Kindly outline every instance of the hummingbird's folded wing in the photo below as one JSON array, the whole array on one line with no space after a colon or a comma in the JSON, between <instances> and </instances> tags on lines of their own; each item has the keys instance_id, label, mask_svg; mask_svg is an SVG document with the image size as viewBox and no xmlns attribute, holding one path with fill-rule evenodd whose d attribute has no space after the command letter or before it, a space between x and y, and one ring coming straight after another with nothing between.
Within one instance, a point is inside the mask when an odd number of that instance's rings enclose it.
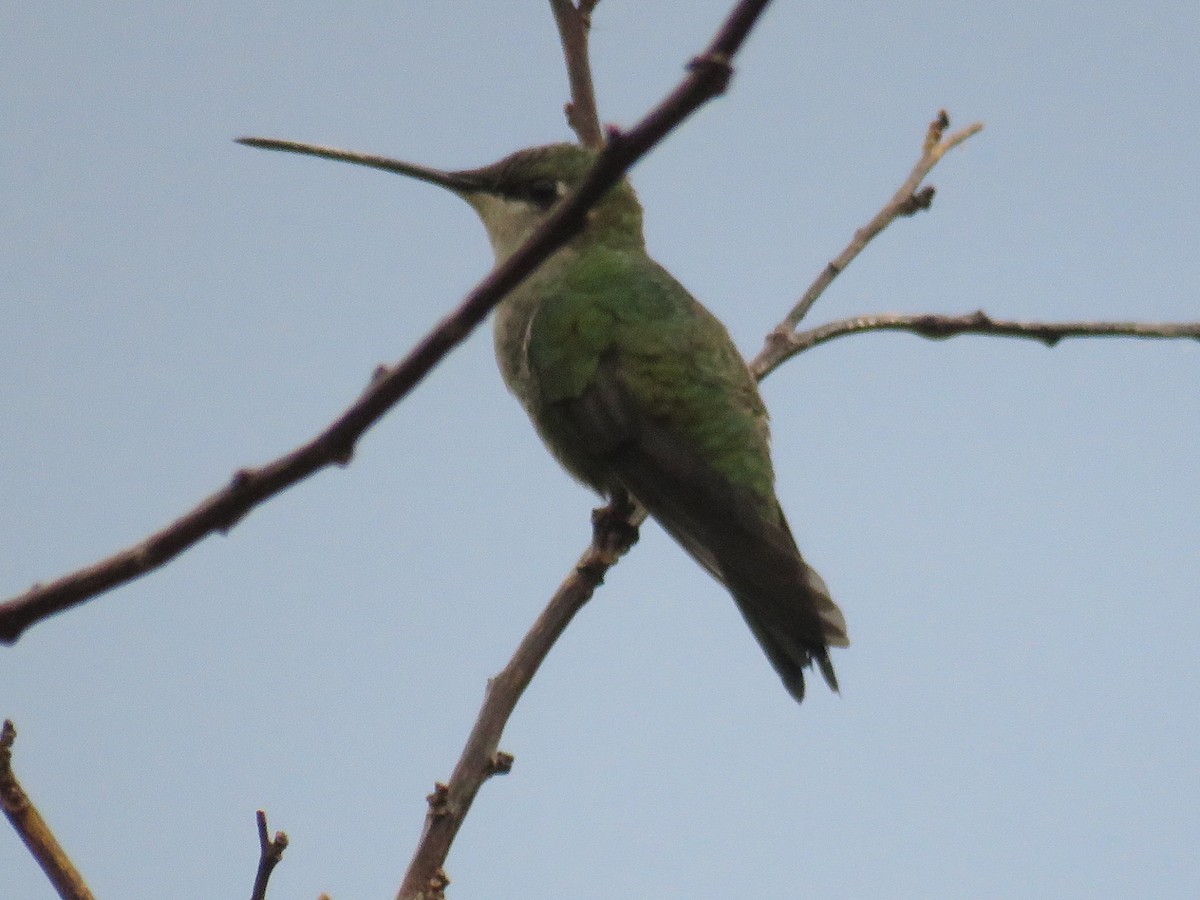
<instances>
[{"instance_id":1,"label":"hummingbird's folded wing","mask_svg":"<svg viewBox=\"0 0 1200 900\"><path fill-rule=\"evenodd\" d=\"M622 381L617 366L602 360L588 386L579 396L555 403L562 422L602 460L603 467L705 568L731 591L741 612L791 694L799 701L804 693L803 670L815 661L833 690L838 689L827 647L848 645L845 622L820 576L804 562L777 504L765 515L762 499L733 484L696 453L668 424L647 413Z\"/></svg>"}]
</instances>

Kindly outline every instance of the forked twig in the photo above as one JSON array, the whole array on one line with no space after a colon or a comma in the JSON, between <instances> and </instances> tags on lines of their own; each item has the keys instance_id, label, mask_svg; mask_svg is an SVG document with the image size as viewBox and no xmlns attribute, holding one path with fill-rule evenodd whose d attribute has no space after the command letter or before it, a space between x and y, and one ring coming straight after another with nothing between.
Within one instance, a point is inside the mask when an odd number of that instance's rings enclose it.
<instances>
[{"instance_id":1,"label":"forked twig","mask_svg":"<svg viewBox=\"0 0 1200 900\"><path fill-rule=\"evenodd\" d=\"M604 138L600 124L589 56L588 40L591 22L591 13L599 0L580 0L577 6L573 0L549 0L559 33L570 87L571 100L564 105L564 113L571 128L576 132L581 144L595 148L602 146Z\"/></svg>"},{"instance_id":2,"label":"forked twig","mask_svg":"<svg viewBox=\"0 0 1200 900\"><path fill-rule=\"evenodd\" d=\"M949 136L945 134L950 124L949 114L942 109L929 125L923 143L921 156L901 186L870 221L856 231L848 245L828 263L779 325L768 335L764 348L750 364L751 369L760 380L792 354L787 352L790 340L799 323L833 281L862 251L866 246L895 220L929 208L936 190L931 186L921 188L922 182L947 153L983 129L983 124L977 122Z\"/></svg>"},{"instance_id":3,"label":"forked twig","mask_svg":"<svg viewBox=\"0 0 1200 900\"><path fill-rule=\"evenodd\" d=\"M277 831L273 838L269 836L266 813L261 809L256 811L256 822L259 841L260 853L254 884L252 891L251 900L265 900L268 883L272 872L281 860L283 853L288 845L288 838L285 832Z\"/></svg>"}]
</instances>

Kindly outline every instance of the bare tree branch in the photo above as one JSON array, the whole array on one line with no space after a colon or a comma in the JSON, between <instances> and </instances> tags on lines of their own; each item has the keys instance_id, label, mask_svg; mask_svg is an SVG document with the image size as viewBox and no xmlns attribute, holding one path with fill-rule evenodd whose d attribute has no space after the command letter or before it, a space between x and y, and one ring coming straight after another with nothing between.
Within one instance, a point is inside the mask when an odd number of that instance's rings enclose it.
<instances>
[{"instance_id":1,"label":"bare tree branch","mask_svg":"<svg viewBox=\"0 0 1200 900\"><path fill-rule=\"evenodd\" d=\"M821 272L786 317L767 336L763 349L748 365L760 381L793 356L838 337L869 331L907 331L931 339L942 339L965 334L1023 338L1041 341L1051 347L1066 337L1110 336L1156 339L1200 338L1200 323L1080 322L1051 323L995 320L982 311L961 315L917 314L875 314L844 318L806 331L796 332L796 327L831 283L876 236L897 219L930 208L935 192L932 186L921 187L921 183L946 154L984 128L978 122L946 137L950 116L942 109L928 127L920 158L896 193L867 224L857 230L849 244Z\"/></svg>"},{"instance_id":2,"label":"bare tree branch","mask_svg":"<svg viewBox=\"0 0 1200 900\"><path fill-rule=\"evenodd\" d=\"M994 319L981 310L973 313L958 315L881 313L840 319L815 328L787 335L785 349L779 363L816 346L843 336L872 331L904 331L935 340L965 335L975 335L1032 339L1053 347L1066 337L1129 337L1147 339L1187 339L1200 340L1200 322L1166 323L1119 322L1031 322Z\"/></svg>"},{"instance_id":3,"label":"bare tree branch","mask_svg":"<svg viewBox=\"0 0 1200 900\"><path fill-rule=\"evenodd\" d=\"M628 133L610 128L606 145L597 114L587 47L590 14L598 0L551 0L566 60L572 98L566 109L569 123L584 144L605 148L586 182L521 250L487 276L468 297L397 365L380 369L364 394L321 434L291 453L259 468L239 471L227 485L177 521L123 552L0 604L0 641L13 643L29 625L157 568L214 531L228 532L252 507L328 465L347 465L359 437L416 386L425 375L479 323L503 296L583 226L587 210L645 153L700 105L723 92L731 75L730 61L769 0L745 0L737 4L707 50L690 63L690 72L676 90ZM502 732L519 698L560 635L633 541L644 512L611 510L597 517L593 540L503 670L490 681L483 706L448 784L438 784L430 798L424 831L398 895L403 900L441 898L448 880L442 867L454 839L480 787L490 776L508 771L513 759L498 749ZM1103 335L1157 338L1200 337L1200 323L1030 323L993 320L982 312L960 316L880 314L840 320L801 333L795 330L821 294L871 240L897 218L928 208L935 191L920 184L947 152L983 128L978 123L948 137L949 117L942 111L928 129L921 158L897 193L822 272L772 334L751 367L760 380L796 353L846 334L875 330L906 330L932 339L971 334L1033 338L1052 346L1064 337ZM63 897L92 897L10 772L13 727L7 722L0 738L0 803ZM269 841L265 813L258 812L260 858L253 898L264 898L268 879L288 842L282 831ZM61 854L54 865L75 876L65 890L25 834L31 828ZM286 142L251 139L257 146L282 147Z\"/></svg>"},{"instance_id":4,"label":"bare tree branch","mask_svg":"<svg viewBox=\"0 0 1200 900\"><path fill-rule=\"evenodd\" d=\"M16 735L15 725L9 720L5 720L0 731L0 805L13 827L63 900L94 900L93 895L80 874L20 784L12 770L12 748Z\"/></svg>"},{"instance_id":5,"label":"bare tree branch","mask_svg":"<svg viewBox=\"0 0 1200 900\"><path fill-rule=\"evenodd\" d=\"M608 509L598 511L591 545L587 548L519 645L507 666L489 681L485 699L463 751L447 784L438 783L430 797L424 830L398 894L398 900L429 900L440 897L449 880L442 868L453 841L483 783L493 775L507 773L512 765L512 756L499 751L499 740L519 699L558 638L602 582L603 575L636 540L636 530L624 522L625 509L613 514Z\"/></svg>"},{"instance_id":6,"label":"bare tree branch","mask_svg":"<svg viewBox=\"0 0 1200 900\"><path fill-rule=\"evenodd\" d=\"M570 126L576 133L581 144L595 148L603 145L603 135L600 124L589 57L588 42L592 13L599 0L580 0L578 5L570 0L549 0L560 36L572 98L564 107L564 113Z\"/></svg>"},{"instance_id":7,"label":"bare tree branch","mask_svg":"<svg viewBox=\"0 0 1200 900\"><path fill-rule=\"evenodd\" d=\"M239 470L229 484L178 520L139 543L100 562L67 575L47 585L35 585L23 594L0 604L0 642L13 643L32 624L155 569L215 531L226 532L254 506L330 464L347 465L359 437L414 388L443 357L466 338L501 298L584 226L587 212L640 158L704 103L724 92L732 73L730 61L768 0L744 0L735 7L724 27L705 52L691 61L688 75L672 93L627 133L610 127L608 138L587 178L521 248L497 267L395 367L380 369L364 394L321 434L291 453L260 468ZM256 146L298 148L295 144L270 139L242 139ZM326 148L308 147L307 152L322 156Z\"/></svg>"},{"instance_id":8,"label":"bare tree branch","mask_svg":"<svg viewBox=\"0 0 1200 900\"><path fill-rule=\"evenodd\" d=\"M765 347L750 365L759 379L783 362L778 352L785 348L793 332L815 303L833 281L879 233L898 218L912 215L929 207L936 191L931 185L917 191L926 177L947 153L983 129L983 123L975 123L947 137L945 133L950 124L948 113L942 109L930 124L925 135L921 156L899 189L869 222L857 230L849 244L824 268L784 319L768 336Z\"/></svg>"},{"instance_id":9,"label":"bare tree branch","mask_svg":"<svg viewBox=\"0 0 1200 900\"><path fill-rule=\"evenodd\" d=\"M281 861L283 853L288 845L287 834L279 830L272 839L269 835L265 810L256 810L256 819L260 850L260 854L251 900L265 900L267 888L270 876L277 864Z\"/></svg>"}]
</instances>

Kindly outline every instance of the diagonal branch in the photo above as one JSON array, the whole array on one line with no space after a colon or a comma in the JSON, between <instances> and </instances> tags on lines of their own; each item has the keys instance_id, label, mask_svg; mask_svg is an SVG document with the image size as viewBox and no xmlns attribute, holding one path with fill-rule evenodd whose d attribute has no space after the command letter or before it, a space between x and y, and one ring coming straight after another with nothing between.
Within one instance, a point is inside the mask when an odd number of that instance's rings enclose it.
<instances>
[{"instance_id":1,"label":"diagonal branch","mask_svg":"<svg viewBox=\"0 0 1200 900\"><path fill-rule=\"evenodd\" d=\"M559 637L601 584L604 573L623 555L636 537L636 531L602 515L597 517L593 540L520 643L504 670L489 680L483 705L448 783L438 783L428 799L429 805L424 830L398 894L398 900L439 897L449 880L442 868L451 846L480 788L489 777L509 772L513 757L499 750L500 738L515 706Z\"/></svg>"},{"instance_id":2,"label":"diagonal branch","mask_svg":"<svg viewBox=\"0 0 1200 900\"><path fill-rule=\"evenodd\" d=\"M589 57L588 40L591 22L591 13L599 0L582 0L577 4L571 0L549 0L560 36L572 98L564 107L564 113L570 126L576 133L581 144L595 148L602 147L604 139L600 124Z\"/></svg>"},{"instance_id":3,"label":"diagonal branch","mask_svg":"<svg viewBox=\"0 0 1200 900\"><path fill-rule=\"evenodd\" d=\"M724 92L732 73L730 61L768 0L742 0L705 53L691 61L688 75L672 93L627 133L610 127L607 141L585 181L515 253L498 266L396 366L379 370L364 394L321 434L292 452L260 468L239 470L228 484L178 520L139 543L93 565L67 575L47 585L35 585L23 594L0 604L0 642L13 643L32 624L155 569L215 531L226 532L253 507L326 466L348 464L359 437L413 389L446 354L464 340L501 298L584 226L587 212L636 162L701 105Z\"/></svg>"},{"instance_id":4,"label":"diagonal branch","mask_svg":"<svg viewBox=\"0 0 1200 900\"><path fill-rule=\"evenodd\" d=\"M20 784L12 770L12 747L17 733L11 721L5 720L0 731L0 805L13 827L42 869L61 898L65 900L93 900L93 895L80 874Z\"/></svg>"}]
</instances>

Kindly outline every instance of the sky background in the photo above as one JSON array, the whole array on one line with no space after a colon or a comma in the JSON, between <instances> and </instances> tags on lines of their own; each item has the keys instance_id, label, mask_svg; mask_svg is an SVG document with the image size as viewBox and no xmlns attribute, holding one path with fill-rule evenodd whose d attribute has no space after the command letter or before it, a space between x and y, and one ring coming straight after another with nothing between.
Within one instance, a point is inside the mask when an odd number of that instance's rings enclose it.
<instances>
[{"instance_id":1,"label":"sky background","mask_svg":"<svg viewBox=\"0 0 1200 900\"><path fill-rule=\"evenodd\" d=\"M1060 344L876 334L835 341L790 362L767 381L781 498L803 550L844 607L854 645L835 654L842 696L814 682L802 707L791 702L722 589L651 525L552 653L502 740L516 767L485 786L448 860L452 898L1195 897L1200 891L1200 686L1195 673L1200 563L1200 344L1094 339ZM365 169L241 148L231 138L248 133L322 142L451 168L485 164L519 147L572 138L561 117L566 81L547 3L0 3L0 593L9 596L136 542L223 485L235 468L269 461L315 434L360 393L375 365L399 359L491 266L490 248L469 207L435 188ZM352 465L305 481L156 573L40 625L0 653L0 714L17 722L16 770L99 897L246 897L258 854L254 809L292 839L272 882L274 898L393 897L422 824L427 792L454 764L484 690L588 540L591 496L558 470L501 384L483 327L361 442ZM869 311L969 313L1028 319L1199 319L1200 10L1193 1L1130 4L776 3L740 55L732 87L635 168L651 253L725 321L746 355L907 174L936 110L988 127L936 170L933 210L892 226L823 297L809 324ZM728 0L604 1L597 12L592 52L603 121L629 126L674 85L726 13ZM0 828L0 896L36 900L53 893L15 835Z\"/></svg>"}]
</instances>

